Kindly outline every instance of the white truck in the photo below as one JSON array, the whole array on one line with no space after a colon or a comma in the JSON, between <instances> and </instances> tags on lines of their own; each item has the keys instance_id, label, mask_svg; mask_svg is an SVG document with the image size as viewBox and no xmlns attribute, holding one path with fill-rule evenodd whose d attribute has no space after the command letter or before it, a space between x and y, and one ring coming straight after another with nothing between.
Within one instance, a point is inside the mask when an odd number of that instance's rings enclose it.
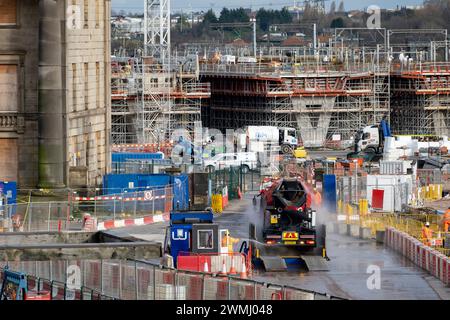
<instances>
[{"instance_id":1,"label":"white truck","mask_svg":"<svg viewBox=\"0 0 450 320\"><path fill-rule=\"evenodd\" d=\"M232 55L224 55L220 57L220 62L223 64L235 64L236 62L236 56Z\"/></svg>"},{"instance_id":2,"label":"white truck","mask_svg":"<svg viewBox=\"0 0 450 320\"><path fill-rule=\"evenodd\" d=\"M254 152L240 152L236 153L222 153L216 155L210 159L204 159L204 168L209 172L214 172L215 170L219 170L236 166L242 166L242 173L246 173L250 170L254 170L258 167L258 163L257 154Z\"/></svg>"},{"instance_id":3,"label":"white truck","mask_svg":"<svg viewBox=\"0 0 450 320\"><path fill-rule=\"evenodd\" d=\"M235 140L237 148L237 152L263 152L268 151L269 148L274 151L280 151L284 154L292 153L298 144L297 132L294 128L284 127L280 128L273 126L246 126L243 131L235 133Z\"/></svg>"},{"instance_id":4,"label":"white truck","mask_svg":"<svg viewBox=\"0 0 450 320\"><path fill-rule=\"evenodd\" d=\"M402 158L414 156L416 154L427 156L429 148L440 148L445 146L449 151L450 142L446 136L439 137L435 136L405 135L392 136L388 123L383 119L379 125L375 125L367 126L358 131L355 137L355 150L347 155L347 159L359 158L363 158L367 161L376 162L382 159L390 161L394 161Z\"/></svg>"}]
</instances>

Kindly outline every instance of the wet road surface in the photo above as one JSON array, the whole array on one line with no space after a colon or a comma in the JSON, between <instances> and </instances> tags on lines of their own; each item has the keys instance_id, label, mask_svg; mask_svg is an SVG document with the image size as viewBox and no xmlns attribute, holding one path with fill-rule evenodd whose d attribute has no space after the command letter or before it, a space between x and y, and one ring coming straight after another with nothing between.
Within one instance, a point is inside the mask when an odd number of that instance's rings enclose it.
<instances>
[{"instance_id":1,"label":"wet road surface","mask_svg":"<svg viewBox=\"0 0 450 320\"><path fill-rule=\"evenodd\" d=\"M389 249L370 240L363 240L336 234L327 234L327 250L329 258L329 271L293 272L261 272L253 276L258 280L298 287L349 299L410 299L417 300L450 299L450 289L444 287L442 283L407 260ZM252 205L251 196L247 196L244 200L231 202L230 207L222 214L216 217L215 221L220 224L220 228L228 228L232 236L245 240L248 236L249 223L259 221L259 208ZM153 225L122 228L108 232L118 236L130 235L145 240L164 242L165 228L169 223L159 223ZM380 270L380 288L369 289L367 284L369 277L373 275L374 270ZM373 286L376 282L368 281Z\"/></svg>"}]
</instances>

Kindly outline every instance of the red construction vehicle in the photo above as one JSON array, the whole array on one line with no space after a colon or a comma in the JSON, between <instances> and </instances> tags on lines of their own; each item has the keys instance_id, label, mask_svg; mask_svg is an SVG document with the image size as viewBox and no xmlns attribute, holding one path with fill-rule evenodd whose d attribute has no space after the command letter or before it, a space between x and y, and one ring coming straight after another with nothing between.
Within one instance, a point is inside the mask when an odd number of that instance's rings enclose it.
<instances>
[{"instance_id":1,"label":"red construction vehicle","mask_svg":"<svg viewBox=\"0 0 450 320\"><path fill-rule=\"evenodd\" d=\"M311 208L311 195L309 190L299 178L283 178L272 181L271 185L260 191L261 202L260 207L263 222L259 229L253 225L250 231L250 237L266 244L255 250L257 260L261 260L266 270L285 270L289 264L298 264L299 261L304 262L310 271L314 266L320 266L314 270L326 270L324 263L317 263L316 257L326 258L325 243L325 225L316 225L316 211ZM278 259L278 263L273 261Z\"/></svg>"}]
</instances>

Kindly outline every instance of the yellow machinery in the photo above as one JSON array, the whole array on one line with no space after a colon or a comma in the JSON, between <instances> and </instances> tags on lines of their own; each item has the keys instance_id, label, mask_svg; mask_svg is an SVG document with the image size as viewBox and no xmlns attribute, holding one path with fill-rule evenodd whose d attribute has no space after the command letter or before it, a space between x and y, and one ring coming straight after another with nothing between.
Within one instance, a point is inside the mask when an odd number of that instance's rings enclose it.
<instances>
[{"instance_id":1,"label":"yellow machinery","mask_svg":"<svg viewBox=\"0 0 450 320\"><path fill-rule=\"evenodd\" d=\"M293 150L293 154L294 158L307 158L307 152L304 147L297 147L297 148Z\"/></svg>"}]
</instances>

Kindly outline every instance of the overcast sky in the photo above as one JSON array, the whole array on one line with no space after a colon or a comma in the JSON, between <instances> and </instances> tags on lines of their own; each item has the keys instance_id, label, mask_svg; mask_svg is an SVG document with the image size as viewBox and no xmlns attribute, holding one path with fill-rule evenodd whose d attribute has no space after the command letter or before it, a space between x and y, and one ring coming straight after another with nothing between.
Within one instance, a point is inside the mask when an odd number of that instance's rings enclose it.
<instances>
[{"instance_id":1,"label":"overcast sky","mask_svg":"<svg viewBox=\"0 0 450 320\"><path fill-rule=\"evenodd\" d=\"M225 6L230 8L243 6L257 8L262 6L268 9L275 9L294 4L294 0L249 0L245 1L239 0L228 0L224 1L210 0L172 0L171 3L172 7L172 11L180 11L181 7L185 11L190 11L190 7L195 11L207 10L212 7L215 11L219 11ZM345 9L364 9L371 5L377 5L383 8L394 8L398 5L419 5L423 3L423 0L344 0ZM138 11L143 12L143 0L112 0L112 5L114 10L122 10L135 12ZM331 0L327 0L326 3L328 9ZM337 6L341 0L336 0Z\"/></svg>"}]
</instances>

